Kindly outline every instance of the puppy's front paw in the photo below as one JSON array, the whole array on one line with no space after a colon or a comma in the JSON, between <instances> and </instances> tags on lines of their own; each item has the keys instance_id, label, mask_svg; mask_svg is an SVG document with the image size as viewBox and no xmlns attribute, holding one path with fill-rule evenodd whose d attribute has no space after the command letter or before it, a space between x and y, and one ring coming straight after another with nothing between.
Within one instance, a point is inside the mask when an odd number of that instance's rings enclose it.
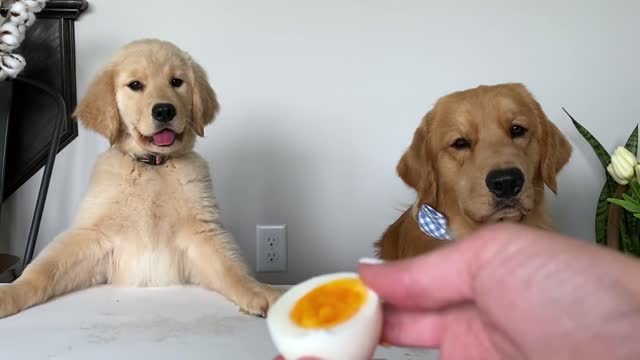
<instances>
[{"instance_id":1,"label":"puppy's front paw","mask_svg":"<svg viewBox=\"0 0 640 360\"><path fill-rule=\"evenodd\" d=\"M282 290L273 288L265 284L263 284L252 292L245 301L239 303L240 311L245 313L262 317L266 317L269 308L279 297L283 292Z\"/></svg>"},{"instance_id":2,"label":"puppy's front paw","mask_svg":"<svg viewBox=\"0 0 640 360\"><path fill-rule=\"evenodd\" d=\"M21 310L20 304L17 300L19 297L17 291L20 290L13 285L6 285L4 286L0 286L0 319L17 313Z\"/></svg>"}]
</instances>

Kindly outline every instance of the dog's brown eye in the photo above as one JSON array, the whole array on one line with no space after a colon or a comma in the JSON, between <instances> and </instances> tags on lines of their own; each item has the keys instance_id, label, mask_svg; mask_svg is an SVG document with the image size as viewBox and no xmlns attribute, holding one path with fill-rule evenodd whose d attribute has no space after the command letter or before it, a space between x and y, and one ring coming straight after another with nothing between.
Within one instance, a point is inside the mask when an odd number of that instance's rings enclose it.
<instances>
[{"instance_id":1,"label":"dog's brown eye","mask_svg":"<svg viewBox=\"0 0 640 360\"><path fill-rule=\"evenodd\" d=\"M524 136L527 133L528 129L522 126L518 125L513 125L510 130L511 136L512 138L516 138Z\"/></svg>"},{"instance_id":2,"label":"dog's brown eye","mask_svg":"<svg viewBox=\"0 0 640 360\"><path fill-rule=\"evenodd\" d=\"M131 90L136 91L141 91L143 88L143 84L139 81L132 81L127 85Z\"/></svg>"},{"instance_id":3,"label":"dog's brown eye","mask_svg":"<svg viewBox=\"0 0 640 360\"><path fill-rule=\"evenodd\" d=\"M179 87L183 84L183 80L178 78L173 78L170 82L171 86L174 87Z\"/></svg>"},{"instance_id":4,"label":"dog's brown eye","mask_svg":"<svg viewBox=\"0 0 640 360\"><path fill-rule=\"evenodd\" d=\"M457 138L450 146L457 150L460 150L469 148L471 145L469 141L467 139L463 138Z\"/></svg>"}]
</instances>

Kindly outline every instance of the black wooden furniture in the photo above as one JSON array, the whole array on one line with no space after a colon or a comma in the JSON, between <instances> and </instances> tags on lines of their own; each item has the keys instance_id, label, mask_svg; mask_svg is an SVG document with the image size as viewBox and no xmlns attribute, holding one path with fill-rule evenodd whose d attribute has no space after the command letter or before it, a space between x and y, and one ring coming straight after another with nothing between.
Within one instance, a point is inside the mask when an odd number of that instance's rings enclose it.
<instances>
[{"instance_id":1,"label":"black wooden furniture","mask_svg":"<svg viewBox=\"0 0 640 360\"><path fill-rule=\"evenodd\" d=\"M26 58L27 66L17 79L0 83L0 156L0 200L7 198L45 165L45 168L23 261L23 266L29 263L32 258L56 154L73 140L77 135L77 124L70 116L76 104L74 22L88 6L87 0L49 0L45 8L37 14L38 20L28 29L26 37L20 48L15 51ZM0 260L9 261L7 257L0 256ZM4 265L0 264L0 274Z\"/></svg>"},{"instance_id":2,"label":"black wooden furniture","mask_svg":"<svg viewBox=\"0 0 640 360\"><path fill-rule=\"evenodd\" d=\"M6 81L0 81L0 199L2 199L2 188L3 190L6 151L8 128L10 113L10 109L13 93L13 83ZM17 274L16 268L20 259L15 256L7 254L0 254L0 274L10 272L13 278L16 278Z\"/></svg>"}]
</instances>

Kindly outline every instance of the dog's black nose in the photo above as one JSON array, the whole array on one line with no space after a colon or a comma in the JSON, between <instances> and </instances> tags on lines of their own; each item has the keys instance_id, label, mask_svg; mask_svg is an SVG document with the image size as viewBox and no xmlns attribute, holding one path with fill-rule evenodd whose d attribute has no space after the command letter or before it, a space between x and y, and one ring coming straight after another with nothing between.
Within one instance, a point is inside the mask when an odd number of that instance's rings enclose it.
<instances>
[{"instance_id":1,"label":"dog's black nose","mask_svg":"<svg viewBox=\"0 0 640 360\"><path fill-rule=\"evenodd\" d=\"M174 105L169 103L158 103L153 106L152 111L152 118L160 122L167 122L172 121L176 114L176 110Z\"/></svg>"},{"instance_id":2,"label":"dog's black nose","mask_svg":"<svg viewBox=\"0 0 640 360\"><path fill-rule=\"evenodd\" d=\"M520 169L516 168L504 169L492 170L486 177L485 181L488 189L499 199L507 199L512 198L519 194L525 181L524 175Z\"/></svg>"}]
</instances>

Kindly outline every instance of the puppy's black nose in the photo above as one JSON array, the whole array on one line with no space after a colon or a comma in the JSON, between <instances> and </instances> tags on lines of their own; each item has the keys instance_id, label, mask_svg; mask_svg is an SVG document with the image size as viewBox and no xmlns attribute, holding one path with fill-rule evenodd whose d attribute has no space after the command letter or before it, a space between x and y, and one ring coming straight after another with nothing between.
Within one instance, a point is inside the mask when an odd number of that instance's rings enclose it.
<instances>
[{"instance_id":1,"label":"puppy's black nose","mask_svg":"<svg viewBox=\"0 0 640 360\"><path fill-rule=\"evenodd\" d=\"M520 169L516 168L503 169L493 170L487 175L485 180L487 188L499 199L507 199L512 198L519 194L525 181L524 175Z\"/></svg>"},{"instance_id":2,"label":"puppy's black nose","mask_svg":"<svg viewBox=\"0 0 640 360\"><path fill-rule=\"evenodd\" d=\"M158 103L153 106L152 111L152 118L160 122L167 122L172 121L176 114L176 110L174 105L169 103Z\"/></svg>"}]
</instances>

